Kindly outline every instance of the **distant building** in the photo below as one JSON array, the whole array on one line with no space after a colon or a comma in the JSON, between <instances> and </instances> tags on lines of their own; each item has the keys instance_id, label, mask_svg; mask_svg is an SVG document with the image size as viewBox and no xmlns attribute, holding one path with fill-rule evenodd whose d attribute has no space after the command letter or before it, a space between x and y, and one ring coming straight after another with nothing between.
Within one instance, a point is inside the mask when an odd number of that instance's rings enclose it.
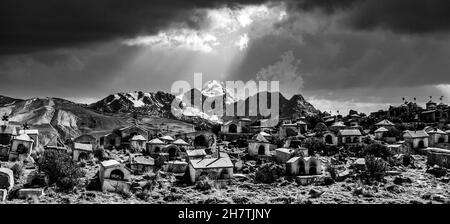
<instances>
[{"instance_id":1,"label":"distant building","mask_svg":"<svg viewBox=\"0 0 450 224\"><path fill-rule=\"evenodd\" d=\"M428 136L429 134L429 146L433 147L434 146L438 144L440 144L448 142L448 137L447 133L437 128L435 128L427 132Z\"/></svg>"},{"instance_id":2,"label":"distant building","mask_svg":"<svg viewBox=\"0 0 450 224\"><path fill-rule=\"evenodd\" d=\"M120 147L121 142L121 138L120 135L115 132L111 132L113 133L109 133L101 137L99 142L101 146L103 146L105 149L109 149L116 148Z\"/></svg>"},{"instance_id":3,"label":"distant building","mask_svg":"<svg viewBox=\"0 0 450 224\"><path fill-rule=\"evenodd\" d=\"M248 141L248 154L251 156L270 156L272 151L276 149L276 145L270 143L265 137L260 134L258 134L252 139Z\"/></svg>"},{"instance_id":4,"label":"distant building","mask_svg":"<svg viewBox=\"0 0 450 224\"><path fill-rule=\"evenodd\" d=\"M333 131L337 133L338 132L343 129L347 129L347 127L342 121L338 121L334 123L329 127L330 132L331 131Z\"/></svg>"},{"instance_id":5,"label":"distant building","mask_svg":"<svg viewBox=\"0 0 450 224\"><path fill-rule=\"evenodd\" d=\"M140 135L134 135L130 140L130 147L135 150L140 152L146 149L146 144L147 140L144 136Z\"/></svg>"},{"instance_id":6,"label":"distant building","mask_svg":"<svg viewBox=\"0 0 450 224\"><path fill-rule=\"evenodd\" d=\"M307 132L307 125L306 123L302 121L299 121L295 123L284 123L280 125L279 131L279 135L281 138L285 138L299 135Z\"/></svg>"},{"instance_id":7,"label":"distant building","mask_svg":"<svg viewBox=\"0 0 450 224\"><path fill-rule=\"evenodd\" d=\"M386 119L383 120L375 124L376 127L378 128L383 127L387 129L389 129L395 127L395 124L390 121Z\"/></svg>"},{"instance_id":8,"label":"distant building","mask_svg":"<svg viewBox=\"0 0 450 224\"><path fill-rule=\"evenodd\" d=\"M328 131L323 134L323 140L326 144L331 145L338 145L338 136L332 131Z\"/></svg>"},{"instance_id":9,"label":"distant building","mask_svg":"<svg viewBox=\"0 0 450 224\"><path fill-rule=\"evenodd\" d=\"M24 130L19 130L19 135L23 134L27 134L34 142L33 146L33 150L39 147L39 130L37 129L26 129Z\"/></svg>"},{"instance_id":10,"label":"distant building","mask_svg":"<svg viewBox=\"0 0 450 224\"><path fill-rule=\"evenodd\" d=\"M14 126L4 125L0 125L0 145L10 145L11 143L12 138L17 135L17 132L15 127Z\"/></svg>"},{"instance_id":11,"label":"distant building","mask_svg":"<svg viewBox=\"0 0 450 224\"><path fill-rule=\"evenodd\" d=\"M186 150L186 160L188 161L193 160L197 160L205 158L207 155L204 149L195 149L193 150Z\"/></svg>"},{"instance_id":12,"label":"distant building","mask_svg":"<svg viewBox=\"0 0 450 224\"><path fill-rule=\"evenodd\" d=\"M157 138L155 138L146 143L146 152L151 155L153 154L157 154L161 152L163 147L164 148L167 144L166 143Z\"/></svg>"},{"instance_id":13,"label":"distant building","mask_svg":"<svg viewBox=\"0 0 450 224\"><path fill-rule=\"evenodd\" d=\"M277 148L279 149L275 149L275 154L277 162L284 163L286 162L295 155L295 150L293 149L281 148Z\"/></svg>"},{"instance_id":14,"label":"distant building","mask_svg":"<svg viewBox=\"0 0 450 224\"><path fill-rule=\"evenodd\" d=\"M155 161L152 157L146 156L141 155L143 154L138 153L136 154L130 154L129 158L129 162L131 170L136 174L142 174L148 171L153 171L155 165Z\"/></svg>"},{"instance_id":15,"label":"distant building","mask_svg":"<svg viewBox=\"0 0 450 224\"><path fill-rule=\"evenodd\" d=\"M142 135L145 139L149 139L153 136L156 136L156 131L154 130L150 130L140 125L134 125L126 127L118 129L117 129L106 135L101 137L99 142L101 146L105 148L120 147L124 148L128 148L132 145L131 144L130 140L136 135Z\"/></svg>"},{"instance_id":16,"label":"distant building","mask_svg":"<svg viewBox=\"0 0 450 224\"><path fill-rule=\"evenodd\" d=\"M440 166L447 168L450 168L450 150L446 149L436 148L427 148L427 164L431 166L437 165Z\"/></svg>"},{"instance_id":17,"label":"distant building","mask_svg":"<svg viewBox=\"0 0 450 224\"><path fill-rule=\"evenodd\" d=\"M429 123L438 122L445 122L449 121L450 115L450 110L449 106L441 102L439 105L431 100L427 102L426 106L426 110L421 112L420 115L420 119L425 122Z\"/></svg>"},{"instance_id":18,"label":"distant building","mask_svg":"<svg viewBox=\"0 0 450 224\"><path fill-rule=\"evenodd\" d=\"M83 134L73 139L73 142L85 144L89 144L92 145L93 149L97 148L98 146L97 140L93 135L87 134Z\"/></svg>"},{"instance_id":19,"label":"distant building","mask_svg":"<svg viewBox=\"0 0 450 224\"><path fill-rule=\"evenodd\" d=\"M249 126L251 122L252 121L248 118L242 118L238 119L235 119L224 122L221 127L221 132L224 133L230 134L237 133L245 133L249 131L247 130L246 130Z\"/></svg>"},{"instance_id":20,"label":"distant building","mask_svg":"<svg viewBox=\"0 0 450 224\"><path fill-rule=\"evenodd\" d=\"M218 158L209 158L197 160L189 160L189 171L190 181L193 183L197 181L200 176L206 176L213 180L222 180L231 179L233 175L233 170L234 166L232 162L229 157L222 157Z\"/></svg>"},{"instance_id":21,"label":"distant building","mask_svg":"<svg viewBox=\"0 0 450 224\"><path fill-rule=\"evenodd\" d=\"M304 175L318 175L322 174L322 164L321 160L316 157L293 157L286 162L286 171L289 175L293 176Z\"/></svg>"},{"instance_id":22,"label":"distant building","mask_svg":"<svg viewBox=\"0 0 450 224\"><path fill-rule=\"evenodd\" d=\"M343 129L338 132L338 140L339 144L345 144L343 145L354 144L358 144L362 142L362 135L359 129Z\"/></svg>"},{"instance_id":23,"label":"distant building","mask_svg":"<svg viewBox=\"0 0 450 224\"><path fill-rule=\"evenodd\" d=\"M426 104L426 110L436 110L437 108L437 103L433 101L430 99Z\"/></svg>"},{"instance_id":24,"label":"distant building","mask_svg":"<svg viewBox=\"0 0 450 224\"><path fill-rule=\"evenodd\" d=\"M382 140L384 138L384 134L389 131L387 128L383 127L379 127L378 129L374 131L375 135L375 139L378 140Z\"/></svg>"},{"instance_id":25,"label":"distant building","mask_svg":"<svg viewBox=\"0 0 450 224\"><path fill-rule=\"evenodd\" d=\"M30 138L27 134L21 134L13 139L12 142L11 149L9 153L9 161L13 161L17 160L22 161L29 157L33 148L33 146L34 140Z\"/></svg>"},{"instance_id":26,"label":"distant building","mask_svg":"<svg viewBox=\"0 0 450 224\"><path fill-rule=\"evenodd\" d=\"M425 131L421 130L414 131L408 130L406 130L403 135L403 137L407 143L409 143L413 149L418 149L427 148L429 144L429 136Z\"/></svg>"},{"instance_id":27,"label":"distant building","mask_svg":"<svg viewBox=\"0 0 450 224\"><path fill-rule=\"evenodd\" d=\"M74 142L72 149L73 156L73 160L76 161L89 160L93 158L93 148L92 144L87 144Z\"/></svg>"}]
</instances>

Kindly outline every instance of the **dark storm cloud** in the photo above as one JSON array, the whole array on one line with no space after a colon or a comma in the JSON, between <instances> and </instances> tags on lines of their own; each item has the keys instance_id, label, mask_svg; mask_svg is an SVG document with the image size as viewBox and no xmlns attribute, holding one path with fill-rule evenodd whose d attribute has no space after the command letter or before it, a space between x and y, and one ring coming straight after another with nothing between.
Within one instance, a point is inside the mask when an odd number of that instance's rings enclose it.
<instances>
[{"instance_id":1,"label":"dark storm cloud","mask_svg":"<svg viewBox=\"0 0 450 224\"><path fill-rule=\"evenodd\" d=\"M446 31L450 29L450 1L444 0L427 1L423 0L280 0L136 0L132 1L112 0L66 0L62 1L53 0L30 1L26 0L2 0L0 4L0 54L9 54L24 53L61 47L68 47L77 46L88 43L102 42L122 37L132 37L138 34L152 34L173 23L181 23L192 28L200 28L204 21L202 12L192 11L201 8L215 8L223 5L254 4L272 1L285 1L296 5L296 9L310 11L318 8L330 13L339 11L346 14L345 23L356 29L364 29L385 28L400 32L412 33Z\"/></svg>"},{"instance_id":2,"label":"dark storm cloud","mask_svg":"<svg viewBox=\"0 0 450 224\"><path fill-rule=\"evenodd\" d=\"M355 0L345 0L341 1L337 0L301 0L296 2L297 7L303 10L322 9L328 13L339 12L344 12L347 16L345 22L353 28L363 30L370 30L378 28L387 29L401 33L416 33L445 32L450 31L450 1L446 0Z\"/></svg>"},{"instance_id":3,"label":"dark storm cloud","mask_svg":"<svg viewBox=\"0 0 450 224\"><path fill-rule=\"evenodd\" d=\"M300 0L296 1L291 1L290 3L296 6L296 7L307 11L319 8L324 10L328 13L332 13L340 9L346 9L354 5L354 3L360 2L362 0Z\"/></svg>"},{"instance_id":4,"label":"dark storm cloud","mask_svg":"<svg viewBox=\"0 0 450 224\"><path fill-rule=\"evenodd\" d=\"M192 28L197 28L202 22L202 14L190 12L193 9L218 7L222 5L251 4L266 2L261 0L139 0L126 1L120 0L42 0L38 1L20 0L1 0L0 5L0 54L8 54L23 53L60 47L69 47L87 43L100 42L106 41L120 37L129 37L143 33L153 33L174 22L181 23Z\"/></svg>"},{"instance_id":5,"label":"dark storm cloud","mask_svg":"<svg viewBox=\"0 0 450 224\"><path fill-rule=\"evenodd\" d=\"M116 77L118 71L138 54L139 50L133 47L129 47L114 43L91 46L84 49L59 50L45 51L27 54L0 56L0 95L6 95L21 98L52 96L67 98L68 97L94 97L105 95L105 90L113 91L115 89L110 86L110 82Z\"/></svg>"},{"instance_id":6,"label":"dark storm cloud","mask_svg":"<svg viewBox=\"0 0 450 224\"><path fill-rule=\"evenodd\" d=\"M420 37L404 37L399 35L386 33L367 33L339 32L333 33L302 34L302 44L295 39L288 36L267 36L253 41L249 46L247 56L242 63L233 70L231 79L240 79L247 80L254 79L257 72L263 67L276 63L284 52L292 50L296 58L302 60L299 69L305 82L304 90L329 89L363 88L400 87L445 84L450 83L448 58L450 58L450 44L446 41Z\"/></svg>"}]
</instances>

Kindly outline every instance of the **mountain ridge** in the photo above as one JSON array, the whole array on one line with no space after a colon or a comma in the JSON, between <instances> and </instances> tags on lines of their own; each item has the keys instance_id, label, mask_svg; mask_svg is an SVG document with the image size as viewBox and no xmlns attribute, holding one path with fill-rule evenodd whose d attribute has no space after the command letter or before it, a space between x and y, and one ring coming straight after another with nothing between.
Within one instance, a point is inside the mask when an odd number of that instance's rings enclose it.
<instances>
[{"instance_id":1,"label":"mountain ridge","mask_svg":"<svg viewBox=\"0 0 450 224\"><path fill-rule=\"evenodd\" d=\"M21 99L0 95L0 115L8 115L10 124L21 125L26 123L32 127L42 130L44 137L41 143L45 144L56 135L63 139L75 137L82 134L90 134L94 133L98 135L103 134L110 130L132 124L129 120L135 116L140 115L146 117L155 117L172 119L198 125L218 123L232 117L214 117L205 112L200 108L191 105L185 105L178 111L182 114L176 117L172 112L172 101L178 97L162 91L152 92L135 91L128 93L119 93L111 94L104 98L96 102L89 104L76 103L65 99L52 97ZM280 93L268 93L268 100L270 105L270 98L271 94L279 94L280 109L279 113L281 118L290 118L295 114L302 116L310 114L315 114L320 112L304 99L301 94L295 95L288 100ZM247 110L250 100L255 100L259 102L260 95L268 92L258 93L243 100L231 101L226 101L228 95L225 89L220 93L220 86L214 86L218 87L219 91L213 91L215 94L204 95L205 92L197 89L192 89L181 96L189 97L193 93L199 94L202 98L202 104L208 96L213 98L218 97L223 97L224 107L233 104L236 109L240 103L244 103ZM257 116L259 119L263 116Z\"/></svg>"}]
</instances>

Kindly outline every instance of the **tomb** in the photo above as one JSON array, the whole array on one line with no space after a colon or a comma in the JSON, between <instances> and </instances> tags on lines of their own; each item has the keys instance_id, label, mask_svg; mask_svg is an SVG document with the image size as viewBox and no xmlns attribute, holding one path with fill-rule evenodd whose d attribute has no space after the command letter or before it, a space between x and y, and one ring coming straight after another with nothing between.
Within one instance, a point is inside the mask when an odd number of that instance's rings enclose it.
<instances>
[{"instance_id":1,"label":"tomb","mask_svg":"<svg viewBox=\"0 0 450 224\"><path fill-rule=\"evenodd\" d=\"M74 142L76 143L73 143L72 153L73 161L84 161L91 160L93 157L93 152L92 145L90 144L86 144L80 143Z\"/></svg>"},{"instance_id":2,"label":"tomb","mask_svg":"<svg viewBox=\"0 0 450 224\"><path fill-rule=\"evenodd\" d=\"M31 138L26 134L21 134L13 139L12 142L11 149L9 153L9 160L12 161L17 161L15 160L23 161L31 155L31 152L33 148L33 139Z\"/></svg>"},{"instance_id":3,"label":"tomb","mask_svg":"<svg viewBox=\"0 0 450 224\"><path fill-rule=\"evenodd\" d=\"M131 171L122 164L115 160L108 160L100 163L100 168L99 177L101 185L102 191L121 192L130 190Z\"/></svg>"}]
</instances>

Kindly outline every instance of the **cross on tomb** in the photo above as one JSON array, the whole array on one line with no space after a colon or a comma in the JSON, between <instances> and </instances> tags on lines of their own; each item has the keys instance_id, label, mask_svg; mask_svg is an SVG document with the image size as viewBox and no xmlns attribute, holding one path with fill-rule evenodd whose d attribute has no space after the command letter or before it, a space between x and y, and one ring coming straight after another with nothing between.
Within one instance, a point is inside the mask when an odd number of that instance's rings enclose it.
<instances>
[{"instance_id":1,"label":"cross on tomb","mask_svg":"<svg viewBox=\"0 0 450 224\"><path fill-rule=\"evenodd\" d=\"M24 130L28 130L29 128L29 126L27 122L22 125L23 129Z\"/></svg>"}]
</instances>

